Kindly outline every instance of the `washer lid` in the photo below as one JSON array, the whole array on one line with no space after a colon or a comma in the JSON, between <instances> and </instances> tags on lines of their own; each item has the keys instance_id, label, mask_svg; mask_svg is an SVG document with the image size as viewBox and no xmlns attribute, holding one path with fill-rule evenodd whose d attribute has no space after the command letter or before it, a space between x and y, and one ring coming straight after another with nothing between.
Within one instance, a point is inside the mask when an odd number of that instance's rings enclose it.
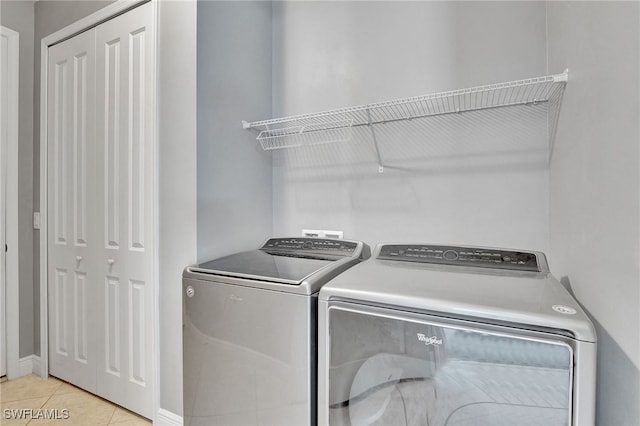
<instances>
[{"instance_id":1,"label":"washer lid","mask_svg":"<svg viewBox=\"0 0 640 426\"><path fill-rule=\"evenodd\" d=\"M314 258L276 253L271 253L261 250L254 250L235 254L210 261L191 268L194 271L222 275L264 280L295 285L300 284L305 278L335 261L333 260Z\"/></svg>"},{"instance_id":2,"label":"washer lid","mask_svg":"<svg viewBox=\"0 0 640 426\"><path fill-rule=\"evenodd\" d=\"M305 279L342 259L349 258L358 258L362 251L362 244L350 241L312 238L271 238L260 249L234 254L200 264L191 268L192 271L211 274L267 281L293 285L300 285Z\"/></svg>"}]
</instances>

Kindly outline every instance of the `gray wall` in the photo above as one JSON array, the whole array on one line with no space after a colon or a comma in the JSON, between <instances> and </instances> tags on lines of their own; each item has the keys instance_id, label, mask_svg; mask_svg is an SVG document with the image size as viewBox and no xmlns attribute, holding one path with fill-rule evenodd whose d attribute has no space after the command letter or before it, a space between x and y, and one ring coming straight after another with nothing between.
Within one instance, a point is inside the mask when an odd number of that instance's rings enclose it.
<instances>
[{"instance_id":1,"label":"gray wall","mask_svg":"<svg viewBox=\"0 0 640 426\"><path fill-rule=\"evenodd\" d=\"M19 33L19 153L18 180L19 224L19 356L24 357L34 353L34 345L37 338L34 332L34 303L38 302L34 295L34 278L33 247L34 233L31 220L34 202L33 191L34 156L33 131L33 89L34 67L34 1L2 1L0 5L0 21L2 25Z\"/></svg>"},{"instance_id":2,"label":"gray wall","mask_svg":"<svg viewBox=\"0 0 640 426\"><path fill-rule=\"evenodd\" d=\"M377 126L377 135L386 172L379 175L369 130L354 130L350 142L310 148L282 150L274 153L274 233L299 235L302 228L344 230L346 238L361 239L370 244L385 241L421 241L548 249L548 188L546 117L542 111L518 108L496 112L468 113L424 120L411 124ZM537 76L546 75L545 3L534 2L274 2L273 69L273 116L293 115Z\"/></svg>"},{"instance_id":3,"label":"gray wall","mask_svg":"<svg viewBox=\"0 0 640 426\"><path fill-rule=\"evenodd\" d=\"M637 2L548 2L549 68L556 69L569 68L571 73L562 108L555 151L550 171L551 195L550 207L551 251L551 269L571 287L578 299L595 320L599 336L597 416L599 426L640 425L640 332L640 271L639 266L640 230L640 6Z\"/></svg>"},{"instance_id":4,"label":"gray wall","mask_svg":"<svg viewBox=\"0 0 640 426\"><path fill-rule=\"evenodd\" d=\"M255 121L271 116L271 2L199 1L198 6L198 241L198 260L205 260L256 247L272 234L272 172L271 155L260 149L255 139L256 134L242 129L241 120Z\"/></svg>"}]
</instances>

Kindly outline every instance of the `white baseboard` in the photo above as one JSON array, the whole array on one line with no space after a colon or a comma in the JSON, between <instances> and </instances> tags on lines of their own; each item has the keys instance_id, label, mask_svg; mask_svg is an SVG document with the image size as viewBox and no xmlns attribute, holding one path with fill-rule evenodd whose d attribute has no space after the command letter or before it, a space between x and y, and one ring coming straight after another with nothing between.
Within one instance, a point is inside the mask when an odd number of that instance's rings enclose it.
<instances>
[{"instance_id":1,"label":"white baseboard","mask_svg":"<svg viewBox=\"0 0 640 426\"><path fill-rule=\"evenodd\" d=\"M159 409L156 418L156 422L154 422L154 425L163 426L183 426L183 420L182 416L176 414L169 411L163 409Z\"/></svg>"},{"instance_id":2,"label":"white baseboard","mask_svg":"<svg viewBox=\"0 0 640 426\"><path fill-rule=\"evenodd\" d=\"M39 376L41 376L41 366L40 357L38 356L33 355L33 374Z\"/></svg>"},{"instance_id":3,"label":"white baseboard","mask_svg":"<svg viewBox=\"0 0 640 426\"><path fill-rule=\"evenodd\" d=\"M35 355L30 355L19 359L19 377L31 374L40 375L40 357Z\"/></svg>"}]
</instances>

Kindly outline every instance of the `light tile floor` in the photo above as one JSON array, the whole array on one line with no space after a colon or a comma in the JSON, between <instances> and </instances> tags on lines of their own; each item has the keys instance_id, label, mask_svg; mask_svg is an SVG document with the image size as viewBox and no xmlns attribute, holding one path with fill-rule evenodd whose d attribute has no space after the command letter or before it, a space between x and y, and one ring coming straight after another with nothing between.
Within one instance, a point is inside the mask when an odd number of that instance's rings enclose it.
<instances>
[{"instance_id":1,"label":"light tile floor","mask_svg":"<svg viewBox=\"0 0 640 426\"><path fill-rule=\"evenodd\" d=\"M45 379L32 375L28 375L21 378L0 383L0 426L21 426L25 425L36 426L43 425L66 426L97 426L102 425L125 426L151 426L150 421L105 400L67 383L52 377Z\"/></svg>"}]
</instances>

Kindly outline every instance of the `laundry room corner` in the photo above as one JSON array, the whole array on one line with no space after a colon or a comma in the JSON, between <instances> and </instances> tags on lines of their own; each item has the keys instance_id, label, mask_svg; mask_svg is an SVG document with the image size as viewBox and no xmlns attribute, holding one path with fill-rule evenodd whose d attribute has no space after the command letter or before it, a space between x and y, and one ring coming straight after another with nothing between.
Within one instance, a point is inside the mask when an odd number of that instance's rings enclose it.
<instances>
[{"instance_id":1,"label":"laundry room corner","mask_svg":"<svg viewBox=\"0 0 640 426\"><path fill-rule=\"evenodd\" d=\"M207 260L234 252L250 249L262 243L266 237L273 234L272 167L271 154L262 150L255 142L255 134L242 129L242 118L270 116L272 109L271 87L272 83L272 21L271 2L265 1L198 1L198 51L197 55L198 85L198 150L197 154L198 174L197 190L198 198L198 260Z\"/></svg>"},{"instance_id":2,"label":"laundry room corner","mask_svg":"<svg viewBox=\"0 0 640 426\"><path fill-rule=\"evenodd\" d=\"M0 260L0 354L3 419L10 405L37 398L42 411L54 405L11 381L18 378L65 394L84 390L134 416L100 424L217 425L373 426L418 425L640 426L640 1L347 0L0 0L3 56L19 60L1 65L0 234L6 256ZM68 424L92 424L80 415ZM87 415L94 407L72 407Z\"/></svg>"},{"instance_id":3,"label":"laundry room corner","mask_svg":"<svg viewBox=\"0 0 640 426\"><path fill-rule=\"evenodd\" d=\"M553 157L550 167L550 231L551 239L550 262L552 271L570 288L592 318L598 332L597 425L635 425L640 423L640 335L637 328L640 323L640 173L640 121L640 5L636 2L547 2L549 69L570 68L571 80L565 93Z\"/></svg>"}]
</instances>

